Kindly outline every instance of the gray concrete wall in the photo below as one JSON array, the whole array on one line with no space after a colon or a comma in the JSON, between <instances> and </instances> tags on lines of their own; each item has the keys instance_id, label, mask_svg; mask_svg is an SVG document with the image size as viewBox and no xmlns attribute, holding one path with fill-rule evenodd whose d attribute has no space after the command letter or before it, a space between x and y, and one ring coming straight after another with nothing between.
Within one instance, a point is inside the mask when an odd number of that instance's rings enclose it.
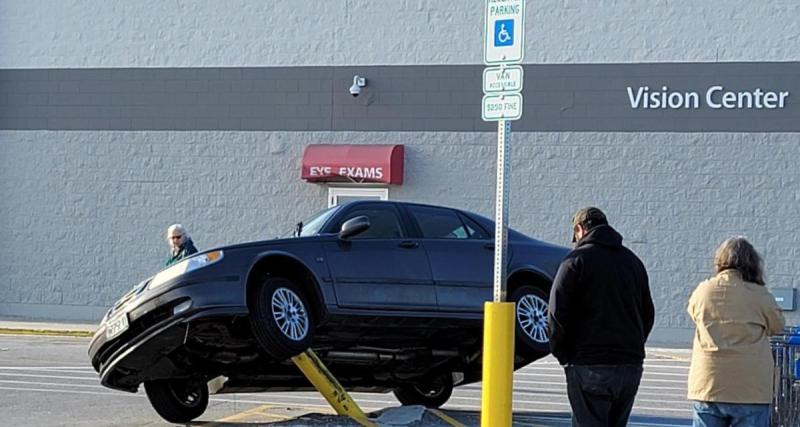
<instances>
[{"instance_id":1,"label":"gray concrete wall","mask_svg":"<svg viewBox=\"0 0 800 427\"><path fill-rule=\"evenodd\" d=\"M483 2L465 0L434 2L419 0L384 0L264 1L234 0L228 1L94 0L2 0L0 8L0 68L28 68L246 66L453 64L480 64L482 60ZM796 60L800 55L796 35L800 30L800 4L793 0L752 1L746 0L666 0L652 1L541 0L527 2L525 63L556 63L724 61L771 61Z\"/></svg>"},{"instance_id":2,"label":"gray concrete wall","mask_svg":"<svg viewBox=\"0 0 800 427\"><path fill-rule=\"evenodd\" d=\"M3 177L0 188L1 242L0 314L94 319L124 291L160 267L166 254L165 226L176 221L186 224L200 248L282 235L307 214L325 207L325 187L298 179L303 148L310 143L406 144L405 184L390 188L391 199L446 204L493 216L494 176L494 136L490 133L420 132L61 132L1 131L0 143ZM794 159L798 154L796 134L543 133L514 133L510 224L518 230L554 243L569 244L569 217L578 206L592 204L602 207L648 267L657 308L657 338L670 341L686 339L690 325L683 311L691 289L711 272L712 251L723 238L741 233L749 237L765 258L769 286L799 288L800 251L786 225L800 220L800 176ZM789 320L799 322L800 318L793 312Z\"/></svg>"},{"instance_id":3,"label":"gray concrete wall","mask_svg":"<svg viewBox=\"0 0 800 427\"><path fill-rule=\"evenodd\" d=\"M183 68L0 69L0 129L103 130L161 130L422 131L495 131L494 124L481 121L482 67L477 65L427 66ZM523 118L513 124L515 129L525 131L752 131L767 132L800 131L800 62L752 63L678 63L525 65ZM348 91L355 73L367 77L368 84L356 99ZM735 100L723 108L723 93L737 97L743 92L741 109ZM675 98L672 106L665 100Z\"/></svg>"},{"instance_id":4,"label":"gray concrete wall","mask_svg":"<svg viewBox=\"0 0 800 427\"><path fill-rule=\"evenodd\" d=\"M3 0L0 4L0 72L48 78L0 80L0 276L0 314L95 320L118 295L161 266L165 255L164 228L173 221L187 224L200 248L283 234L301 217L325 206L325 187L299 180L301 150L310 143L406 144L406 182L390 190L390 198L446 204L491 215L494 196L494 140L489 125L473 121L478 109L460 110L472 123L412 121L410 126L365 117L367 105L329 111L301 96L291 99L310 108L276 122L270 112L241 107L239 121L230 122L233 104L199 97L179 98L203 85L197 77L177 76L191 66L204 73L215 67L341 67L344 75L330 79L329 95L362 67L374 67L466 64L468 69L481 69L483 4L464 0L453 2L339 0L311 2L63 1ZM583 128L571 127L583 119L564 118L567 127L537 128L539 121L527 114L514 135L511 223L517 229L552 242L568 244L568 219L577 206L593 203L607 210L611 219L648 265L658 312L655 340L685 342L690 326L683 309L692 287L710 274L712 249L726 236L745 233L765 256L769 286L798 287L798 252L791 228L800 213L798 135L795 128L766 123L762 113L724 118L721 124L704 116L691 127L685 117L658 116L638 126L627 113L611 121L595 120ZM727 62L799 60L800 4L792 0L766 2L667 0L645 5L634 1L549 0L527 3L526 72L543 67L616 67L601 63L630 63L634 71L656 62L644 76L658 82L665 76L684 82L707 83L691 64L660 64L667 62L714 62L712 77L738 66ZM157 117L142 116L142 108L124 112L96 100L114 99L123 86L101 84L97 76L142 72L162 74L126 88L160 111ZM368 89L384 91L363 99L377 107L424 101L408 80L391 96L379 77ZM437 74L437 92L448 92L451 103L479 101L474 75L443 91ZM578 97L600 115L614 100L596 92ZM256 84L240 75L237 99L246 99ZM200 108L189 123L174 104ZM564 114L572 114L555 94L543 97ZM333 127L335 112L353 115L350 124ZM547 88L553 84L526 79L526 91ZM445 114L425 94L423 111ZM738 84L750 83L759 74L750 70ZM312 127L316 112L331 123ZM796 127L794 103L785 122ZM134 127L135 118L161 118ZM567 75L556 92L570 91ZM320 94L327 91L323 78L315 80ZM291 91L287 90L279 105L289 106ZM600 128L607 121L632 127ZM795 86L797 72L789 71L788 83ZM142 94L153 83L158 96ZM780 86L781 78L772 76L766 80ZM790 322L798 323L800 316L790 313ZM583 85L590 75L571 82Z\"/></svg>"}]
</instances>

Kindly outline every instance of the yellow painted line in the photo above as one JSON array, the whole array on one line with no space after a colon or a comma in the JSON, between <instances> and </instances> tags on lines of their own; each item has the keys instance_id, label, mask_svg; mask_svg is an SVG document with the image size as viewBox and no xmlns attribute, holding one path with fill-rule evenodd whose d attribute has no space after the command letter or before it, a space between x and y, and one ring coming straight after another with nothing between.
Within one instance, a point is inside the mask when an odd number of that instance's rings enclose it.
<instances>
[{"instance_id":1,"label":"yellow painted line","mask_svg":"<svg viewBox=\"0 0 800 427\"><path fill-rule=\"evenodd\" d=\"M457 427L466 427L466 426L448 415L439 410L435 409L429 409L429 411L452 426Z\"/></svg>"},{"instance_id":2,"label":"yellow painted line","mask_svg":"<svg viewBox=\"0 0 800 427\"><path fill-rule=\"evenodd\" d=\"M89 331L59 330L45 330L21 328L0 328L0 334L5 335L27 335L50 336L88 337L92 337L94 333Z\"/></svg>"},{"instance_id":3,"label":"yellow painted line","mask_svg":"<svg viewBox=\"0 0 800 427\"><path fill-rule=\"evenodd\" d=\"M207 427L216 427L225 425L228 423L243 421L249 417L257 415L265 416L271 418L266 421L285 421L294 417L292 417L265 412L276 407L275 405L267 404L268 405L263 405L247 410L241 412L206 424ZM265 421L260 419L257 421Z\"/></svg>"}]
</instances>

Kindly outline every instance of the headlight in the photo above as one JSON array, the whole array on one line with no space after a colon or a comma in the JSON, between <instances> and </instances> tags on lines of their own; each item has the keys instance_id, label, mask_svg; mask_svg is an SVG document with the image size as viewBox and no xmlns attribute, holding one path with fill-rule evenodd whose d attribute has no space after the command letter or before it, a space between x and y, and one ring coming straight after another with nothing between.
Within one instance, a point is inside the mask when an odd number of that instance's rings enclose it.
<instances>
[{"instance_id":1,"label":"headlight","mask_svg":"<svg viewBox=\"0 0 800 427\"><path fill-rule=\"evenodd\" d=\"M223 251L214 251L199 255L183 260L156 274L148 285L149 289L155 288L181 275L209 265L219 261L223 258Z\"/></svg>"}]
</instances>

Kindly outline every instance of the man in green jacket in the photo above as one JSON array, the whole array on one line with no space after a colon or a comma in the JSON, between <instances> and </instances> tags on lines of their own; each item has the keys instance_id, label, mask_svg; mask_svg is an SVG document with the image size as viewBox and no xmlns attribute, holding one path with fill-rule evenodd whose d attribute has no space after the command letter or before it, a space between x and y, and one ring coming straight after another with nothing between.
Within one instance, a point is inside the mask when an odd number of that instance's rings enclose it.
<instances>
[{"instance_id":1,"label":"man in green jacket","mask_svg":"<svg viewBox=\"0 0 800 427\"><path fill-rule=\"evenodd\" d=\"M198 252L186 230L181 224L174 224L169 226L167 232L167 238L170 249L170 255L165 264L167 266Z\"/></svg>"}]
</instances>

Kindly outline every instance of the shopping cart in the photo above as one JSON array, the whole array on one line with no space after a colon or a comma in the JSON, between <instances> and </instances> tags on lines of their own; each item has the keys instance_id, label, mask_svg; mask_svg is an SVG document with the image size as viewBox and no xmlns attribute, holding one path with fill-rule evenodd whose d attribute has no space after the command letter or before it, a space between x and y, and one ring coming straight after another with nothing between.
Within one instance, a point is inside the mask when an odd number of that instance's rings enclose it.
<instances>
[{"instance_id":1,"label":"shopping cart","mask_svg":"<svg viewBox=\"0 0 800 427\"><path fill-rule=\"evenodd\" d=\"M788 328L782 335L773 337L770 341L775 365L775 374L771 421L771 427L800 427L800 327Z\"/></svg>"}]
</instances>

